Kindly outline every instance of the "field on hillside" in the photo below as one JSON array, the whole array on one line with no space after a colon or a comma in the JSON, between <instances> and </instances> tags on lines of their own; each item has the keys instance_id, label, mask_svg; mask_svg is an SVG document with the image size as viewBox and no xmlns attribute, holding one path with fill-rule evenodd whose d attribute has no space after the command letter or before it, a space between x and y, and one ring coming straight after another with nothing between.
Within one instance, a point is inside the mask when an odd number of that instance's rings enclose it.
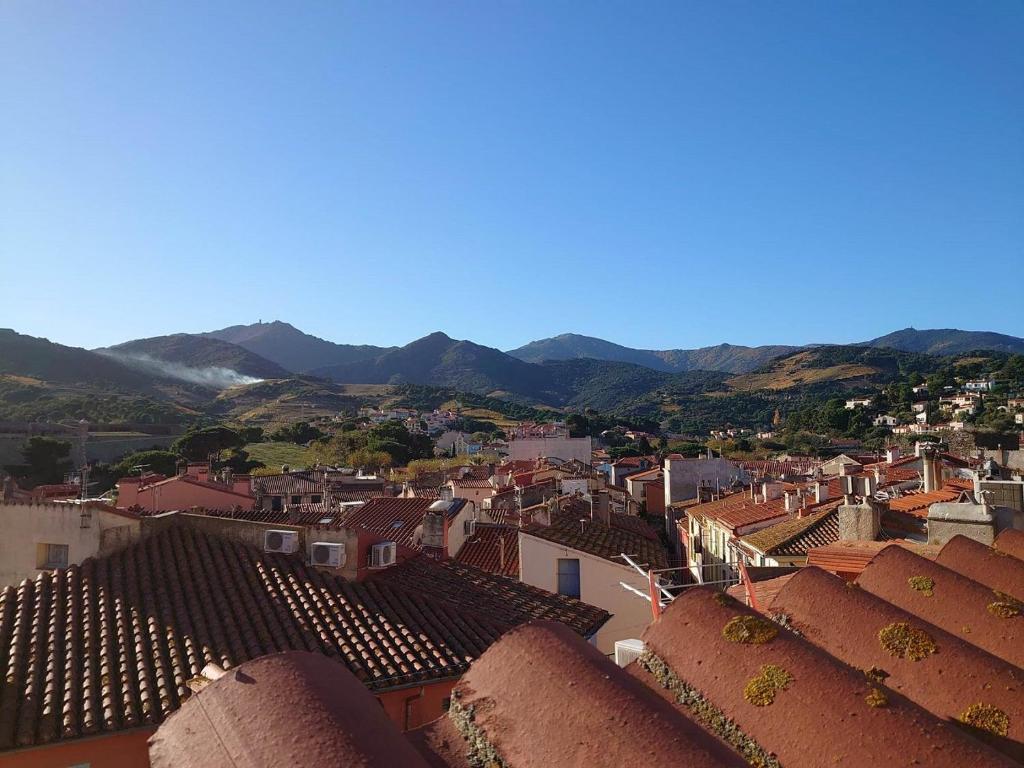
<instances>
[{"instance_id":1,"label":"field on hillside","mask_svg":"<svg viewBox=\"0 0 1024 768\"><path fill-rule=\"evenodd\" d=\"M733 377L725 382L732 391L748 392L767 389L778 390L824 382L837 382L874 376L881 371L877 368L860 363L846 362L828 366L819 367L814 364L817 357L815 352L810 351L790 356L777 361L767 370Z\"/></svg>"},{"instance_id":2,"label":"field on hillside","mask_svg":"<svg viewBox=\"0 0 1024 768\"><path fill-rule=\"evenodd\" d=\"M311 452L303 446L285 442L266 442L248 444L244 448L249 454L250 460L259 461L271 468L277 468L286 464L293 468L305 468L311 461Z\"/></svg>"}]
</instances>

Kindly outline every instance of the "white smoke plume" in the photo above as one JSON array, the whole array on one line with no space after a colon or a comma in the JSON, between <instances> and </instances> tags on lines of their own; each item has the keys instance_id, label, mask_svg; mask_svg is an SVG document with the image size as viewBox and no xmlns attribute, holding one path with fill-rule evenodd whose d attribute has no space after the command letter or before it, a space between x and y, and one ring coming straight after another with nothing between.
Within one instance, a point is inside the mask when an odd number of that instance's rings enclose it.
<instances>
[{"instance_id":1,"label":"white smoke plume","mask_svg":"<svg viewBox=\"0 0 1024 768\"><path fill-rule=\"evenodd\" d=\"M143 353L127 353L108 349L96 351L130 366L161 376L219 389L223 389L234 386L253 384L264 380L245 375L227 367L213 366L199 368L191 367L178 363L158 359Z\"/></svg>"}]
</instances>

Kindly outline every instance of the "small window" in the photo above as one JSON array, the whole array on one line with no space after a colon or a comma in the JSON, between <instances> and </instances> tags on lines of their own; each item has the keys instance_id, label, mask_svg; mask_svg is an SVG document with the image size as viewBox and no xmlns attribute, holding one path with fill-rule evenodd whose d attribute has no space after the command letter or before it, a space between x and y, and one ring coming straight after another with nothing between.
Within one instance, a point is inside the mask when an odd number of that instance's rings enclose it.
<instances>
[{"instance_id":1,"label":"small window","mask_svg":"<svg viewBox=\"0 0 1024 768\"><path fill-rule=\"evenodd\" d=\"M559 594L579 599L581 595L580 586L580 560L573 558L571 559L559 558L557 562L557 579L558 583L557 588Z\"/></svg>"},{"instance_id":2,"label":"small window","mask_svg":"<svg viewBox=\"0 0 1024 768\"><path fill-rule=\"evenodd\" d=\"M69 560L69 546L65 544L41 543L37 545L37 569L48 569L67 568Z\"/></svg>"},{"instance_id":3,"label":"small window","mask_svg":"<svg viewBox=\"0 0 1024 768\"><path fill-rule=\"evenodd\" d=\"M283 507L283 500L281 496L273 496L271 499L271 511L282 511Z\"/></svg>"},{"instance_id":4,"label":"small window","mask_svg":"<svg viewBox=\"0 0 1024 768\"><path fill-rule=\"evenodd\" d=\"M318 494L313 494L311 497L311 502L315 504L320 503L321 503L323 499L322 495Z\"/></svg>"},{"instance_id":5,"label":"small window","mask_svg":"<svg viewBox=\"0 0 1024 768\"><path fill-rule=\"evenodd\" d=\"M302 504L302 495L292 495L290 503L294 505Z\"/></svg>"}]
</instances>

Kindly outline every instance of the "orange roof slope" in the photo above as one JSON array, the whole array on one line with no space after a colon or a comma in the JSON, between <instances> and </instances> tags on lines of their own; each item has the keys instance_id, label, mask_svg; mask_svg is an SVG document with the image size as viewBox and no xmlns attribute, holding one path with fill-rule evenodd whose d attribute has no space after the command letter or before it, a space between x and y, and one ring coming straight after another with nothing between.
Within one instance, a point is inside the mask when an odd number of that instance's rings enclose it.
<instances>
[{"instance_id":1,"label":"orange roof slope","mask_svg":"<svg viewBox=\"0 0 1024 768\"><path fill-rule=\"evenodd\" d=\"M515 578L519 577L519 544L518 528L505 525L492 525L477 523L473 535L468 538L460 549L456 557L459 562L494 573Z\"/></svg>"},{"instance_id":2,"label":"orange roof slope","mask_svg":"<svg viewBox=\"0 0 1024 768\"><path fill-rule=\"evenodd\" d=\"M483 763L516 766L624 766L632 764L653 768L743 766L743 762L674 709L657 694L604 657L599 651L558 624L544 622L526 625L508 633L471 667L453 692L451 718L476 740L494 751Z\"/></svg>"},{"instance_id":3,"label":"orange roof slope","mask_svg":"<svg viewBox=\"0 0 1024 768\"><path fill-rule=\"evenodd\" d=\"M992 589L1012 596L1024 602L1024 561L1008 555L964 536L958 535L948 541L937 556L936 562Z\"/></svg>"},{"instance_id":4,"label":"orange roof slope","mask_svg":"<svg viewBox=\"0 0 1024 768\"><path fill-rule=\"evenodd\" d=\"M561 513L552 516L551 525L531 524L522 529L523 535L529 535L621 564L627 565L620 555L625 554L654 569L667 568L668 558L665 549L657 539L649 537L649 526L644 530L632 524L621 528L617 519L624 516L613 515L613 525L608 525L596 520L581 518L573 514Z\"/></svg>"},{"instance_id":5,"label":"orange roof slope","mask_svg":"<svg viewBox=\"0 0 1024 768\"><path fill-rule=\"evenodd\" d=\"M611 616L607 611L575 599L546 591L511 578L495 574L451 560L440 561L421 555L371 574L370 581L394 584L413 594L421 592L456 609L468 611L499 621L507 629L534 619L543 619L561 622L583 636L589 636L598 630Z\"/></svg>"},{"instance_id":6,"label":"orange roof slope","mask_svg":"<svg viewBox=\"0 0 1024 768\"><path fill-rule=\"evenodd\" d=\"M957 768L964 765L1008 766L1014 763L891 690L872 684L865 675L719 592L706 588L691 588L675 600L644 635L649 655L644 658L653 679L663 682L694 706L721 732L730 733L753 757L766 762L772 754L786 768L819 768L834 765L863 768L892 765L920 765L935 768Z\"/></svg>"},{"instance_id":7,"label":"orange roof slope","mask_svg":"<svg viewBox=\"0 0 1024 768\"><path fill-rule=\"evenodd\" d=\"M190 694L184 683L212 662L227 668L256 657L285 650L317 651L344 664L369 688L380 689L457 676L510 625L394 586L374 582L356 583L307 567L300 558L264 553L256 548L177 524L151 535L114 554L40 576L0 592L0 666L7 676L0 686L0 750L33 745L159 723Z\"/></svg>"},{"instance_id":8,"label":"orange roof slope","mask_svg":"<svg viewBox=\"0 0 1024 768\"><path fill-rule=\"evenodd\" d=\"M1024 531L1013 529L1007 529L999 534L994 543L994 548L1001 552L1011 555L1021 560L1024 560Z\"/></svg>"},{"instance_id":9,"label":"orange roof slope","mask_svg":"<svg viewBox=\"0 0 1024 768\"><path fill-rule=\"evenodd\" d=\"M270 768L285 766L296 768L333 768L340 765L388 768L395 766L426 768L426 763L407 742L373 697L343 666L320 654L294 651L266 656L250 661L205 686L164 723L150 740L150 761L152 768Z\"/></svg>"},{"instance_id":10,"label":"orange roof slope","mask_svg":"<svg viewBox=\"0 0 1024 768\"><path fill-rule=\"evenodd\" d=\"M878 553L886 548L895 546L909 548L923 557L933 558L938 555L939 548L931 545L919 544L905 540L897 541L841 541L808 550L807 565L817 566L829 572L859 574Z\"/></svg>"},{"instance_id":11,"label":"orange roof slope","mask_svg":"<svg viewBox=\"0 0 1024 768\"><path fill-rule=\"evenodd\" d=\"M923 619L1019 667L1024 667L1024 620L1010 612L1004 619L999 608L1004 602L993 590L958 573L900 547L888 547L877 554L857 579L857 584L866 590Z\"/></svg>"},{"instance_id":12,"label":"orange roof slope","mask_svg":"<svg viewBox=\"0 0 1024 768\"><path fill-rule=\"evenodd\" d=\"M991 739L990 744L1018 760L1024 760L1024 671L983 651L958 637L927 623L866 591L852 586L820 569L811 567L802 569L788 580L770 606L771 615L783 614L802 637L855 668L863 670L875 669L888 687L896 689L937 716L954 720L977 701L997 707L1009 716L1009 731L1006 739ZM904 625L926 635L919 635L934 651L923 648L919 658L911 658L883 638L897 631L887 628Z\"/></svg>"}]
</instances>

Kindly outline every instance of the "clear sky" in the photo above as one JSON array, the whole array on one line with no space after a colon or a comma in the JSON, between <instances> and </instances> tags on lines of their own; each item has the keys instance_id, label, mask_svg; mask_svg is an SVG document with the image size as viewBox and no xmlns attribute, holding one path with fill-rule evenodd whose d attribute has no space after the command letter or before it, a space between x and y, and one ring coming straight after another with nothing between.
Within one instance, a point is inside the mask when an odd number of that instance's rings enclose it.
<instances>
[{"instance_id":1,"label":"clear sky","mask_svg":"<svg viewBox=\"0 0 1024 768\"><path fill-rule=\"evenodd\" d=\"M435 330L504 349L560 332L578 332L640 347L855 341L903 327L956 327L1024 334L1024 4L1013 0L896 2L736 2L725 0L654 2L254 2L4 0L0 16L0 326L74 345L98 346L138 337L278 318L334 341L399 345Z\"/></svg>"}]
</instances>

